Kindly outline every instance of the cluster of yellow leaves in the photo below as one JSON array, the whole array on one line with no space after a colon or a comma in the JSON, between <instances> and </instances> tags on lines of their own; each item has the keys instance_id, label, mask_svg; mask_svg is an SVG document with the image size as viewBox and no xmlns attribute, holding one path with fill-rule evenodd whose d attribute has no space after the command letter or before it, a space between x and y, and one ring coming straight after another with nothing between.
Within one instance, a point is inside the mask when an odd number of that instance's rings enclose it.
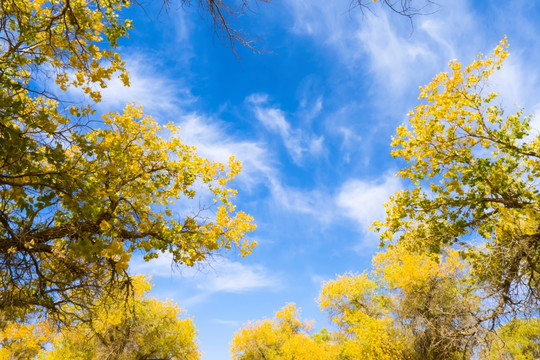
<instances>
[{"instance_id":1,"label":"cluster of yellow leaves","mask_svg":"<svg viewBox=\"0 0 540 360\"><path fill-rule=\"evenodd\" d=\"M131 25L130 20L120 21L117 13L123 8L129 6L129 2L116 0L111 1L59 0L48 1L38 0L16 0L2 3L1 8L3 16L7 21L10 31L16 34L17 40L1 48L1 56L13 71L8 72L12 80L27 84L31 81L36 65L48 64L51 71L55 73L56 82L63 91L70 86L79 87L95 101L101 100L101 93L93 86L106 87L106 81L111 79L114 74L119 72L119 77L127 86L129 82L124 63L114 50L120 37L124 36ZM108 42L109 47L103 45L105 38Z\"/></svg>"},{"instance_id":2,"label":"cluster of yellow leaves","mask_svg":"<svg viewBox=\"0 0 540 360\"><path fill-rule=\"evenodd\" d=\"M33 359L44 349L45 345L51 341L54 336L54 330L52 326L46 322L24 323L8 322L0 332L0 360L23 359Z\"/></svg>"},{"instance_id":3,"label":"cluster of yellow leaves","mask_svg":"<svg viewBox=\"0 0 540 360\"><path fill-rule=\"evenodd\" d=\"M410 165L400 170L398 175L411 181L418 186L422 180L427 182L428 190L420 186L396 193L387 206L387 217L385 223L376 223L375 227L380 230L385 229L381 234L382 241L391 241L397 232L403 240L410 238L417 246L424 245L436 250L439 245L433 241L426 244L422 240L429 240L429 234L446 232L449 238L455 238L463 234L467 219L484 216L489 206L470 206L494 195L493 200L489 207L497 206L497 194L516 184L508 174L512 170L517 178L527 171L519 165L520 157L513 152L528 129L528 119L521 120L521 112L503 120L503 110L498 105L489 105L498 96L495 92L483 96L481 92L491 74L500 67L507 56L507 43L504 39L496 48L493 54L485 59L481 56L463 69L461 63L454 61L449 64L452 73L439 73L431 83L421 88L420 100L426 101L409 113L409 126L400 126L392 143L392 155L406 160ZM479 224L479 234L487 236L491 233L489 225ZM529 145L524 144L523 152L529 151ZM427 211L415 211L420 208Z\"/></svg>"},{"instance_id":4,"label":"cluster of yellow leaves","mask_svg":"<svg viewBox=\"0 0 540 360\"><path fill-rule=\"evenodd\" d=\"M169 301L160 301L146 297L146 293L150 290L151 286L142 276L133 277L133 292L131 297L118 289L113 296L104 296L93 305L92 309L77 313L70 323L65 323L59 328L48 321L8 322L0 333L0 360L24 359L59 360L98 360L111 359L124 360L154 358L195 360L200 359L196 337L196 331L192 319L185 317L184 311Z\"/></svg>"},{"instance_id":5,"label":"cluster of yellow leaves","mask_svg":"<svg viewBox=\"0 0 540 360\"><path fill-rule=\"evenodd\" d=\"M48 360L81 359L93 360L112 359L123 360L152 358L198 360L200 356L196 339L196 332L192 319L183 317L185 312L169 301L162 301L146 298L145 294L150 288L149 284L143 277L134 277L134 298L127 298L119 291L116 298L106 298L96 305L90 322L84 322L62 328L60 334L54 341L50 350L45 350L40 353L40 359Z\"/></svg>"},{"instance_id":6,"label":"cluster of yellow leaves","mask_svg":"<svg viewBox=\"0 0 540 360\"><path fill-rule=\"evenodd\" d=\"M114 215L99 221L104 236L100 240L106 244L103 255L109 258L114 258L119 269L126 269L130 253L136 248L144 250L152 259L158 251L171 253L175 261L190 265L205 258L208 253L221 247L229 248L233 245L240 246L242 256L249 253L255 243L244 240L244 235L255 228L251 217L240 211L236 212L231 200L237 192L227 187L227 183L240 169L239 164L231 158L230 164L232 168L227 173L224 165L197 156L194 148L184 144L179 140L176 127L170 124L164 129L151 118L143 114L140 107L128 105L122 114L108 114L103 117L106 127L91 131L78 137L78 145L68 149L68 159L74 163L72 173L85 174L85 188L74 198L64 201L64 207L68 214L79 213L81 218L87 218L108 208L114 203ZM175 201L193 198L196 194L196 189L205 185L214 198L223 204L217 207L215 222L205 219L198 219L197 215L189 216L181 223L173 215ZM88 253L87 248L79 248L80 256ZM169 140L164 140L163 131L168 131ZM125 239L122 246L116 241L118 237ZM59 221L64 221L63 215L59 215ZM127 239L132 245L125 244Z\"/></svg>"},{"instance_id":7,"label":"cluster of yellow leaves","mask_svg":"<svg viewBox=\"0 0 540 360\"><path fill-rule=\"evenodd\" d=\"M427 284L431 279L441 277L459 277L465 274L468 269L466 265L461 259L458 251L449 248L444 255L441 254L432 256L409 252L401 248L392 248L391 250L379 253L375 256L374 261L377 275L382 276L390 289L410 289Z\"/></svg>"},{"instance_id":8,"label":"cluster of yellow leaves","mask_svg":"<svg viewBox=\"0 0 540 360\"><path fill-rule=\"evenodd\" d=\"M416 321L421 320L422 314L417 314L411 309L424 306L423 300L434 296L433 291L435 284L461 276L464 265L456 252L452 251L443 257L430 257L426 255L412 254L399 248L394 248L378 254L374 259L375 270L370 274L364 273L359 275L351 274L340 276L335 280L324 283L319 302L322 309L328 311L343 335L343 352L353 358L376 359L399 359L412 352L410 348L415 340L408 335L411 331L418 333L420 328L426 328L426 324L420 325L418 330L408 326L412 317L416 317ZM449 304L437 304L443 308ZM458 287L453 288L457 293Z\"/></svg>"},{"instance_id":9,"label":"cluster of yellow leaves","mask_svg":"<svg viewBox=\"0 0 540 360\"><path fill-rule=\"evenodd\" d=\"M403 169L398 173L400 177L412 179L416 185L426 177L434 177L458 159L471 159L475 146L479 145L485 148L492 146L487 138L490 131L485 122L492 124L501 123L500 110L496 105L488 108L487 117L482 114L481 109L499 94L491 93L484 98L477 92L495 69L499 69L504 59L508 56L506 39L496 47L494 55L483 60L481 56L462 70L462 64L456 61L450 63L451 73L442 72L436 76L430 84L420 88L420 100L427 101L409 113L410 129L404 125L397 128L397 135L392 142L394 149L391 155L403 157L407 162L416 159L412 166ZM465 168L457 168L445 173L445 177L451 179L448 190L464 193L455 182L457 174ZM449 157L440 157L441 153L449 153ZM462 136L467 134L475 136Z\"/></svg>"},{"instance_id":10,"label":"cluster of yellow leaves","mask_svg":"<svg viewBox=\"0 0 540 360\"><path fill-rule=\"evenodd\" d=\"M294 304L289 304L277 312L274 318L247 324L235 334L231 344L231 352L234 360L254 360L258 359L275 360L302 360L315 359L326 360L337 359L339 352L338 348L328 341L319 341L308 335L313 325L299 319L299 311Z\"/></svg>"},{"instance_id":11,"label":"cluster of yellow leaves","mask_svg":"<svg viewBox=\"0 0 540 360\"><path fill-rule=\"evenodd\" d=\"M492 336L490 347L484 350L481 354L481 359L500 360L511 358L517 360L537 360L540 356L540 318L533 318L531 319L514 319L501 327L496 334Z\"/></svg>"}]
</instances>

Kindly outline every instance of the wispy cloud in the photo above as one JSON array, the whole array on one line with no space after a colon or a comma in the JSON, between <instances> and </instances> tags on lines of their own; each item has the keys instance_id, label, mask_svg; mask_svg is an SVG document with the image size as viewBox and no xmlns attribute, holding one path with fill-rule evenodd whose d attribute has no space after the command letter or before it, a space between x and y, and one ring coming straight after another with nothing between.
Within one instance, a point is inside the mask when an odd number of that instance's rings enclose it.
<instances>
[{"instance_id":1,"label":"wispy cloud","mask_svg":"<svg viewBox=\"0 0 540 360\"><path fill-rule=\"evenodd\" d=\"M276 181L272 181L270 187L274 201L278 204L281 209L285 209L291 212L301 213L310 215L317 219L319 224L327 224L333 219L333 211L328 193L322 189L317 189L309 190L299 189L283 185L281 182Z\"/></svg>"},{"instance_id":2,"label":"wispy cloud","mask_svg":"<svg viewBox=\"0 0 540 360\"><path fill-rule=\"evenodd\" d=\"M205 281L201 281L197 286L198 289L211 293L219 292L240 293L257 289L270 288L278 288L281 283L280 279L274 274L270 274L266 268L260 265L248 265L225 259L216 259L216 262L211 264L213 270L202 276Z\"/></svg>"},{"instance_id":3,"label":"wispy cloud","mask_svg":"<svg viewBox=\"0 0 540 360\"><path fill-rule=\"evenodd\" d=\"M510 38L510 55L503 64L500 70L495 72L492 76L485 91L492 91L498 93L500 97L496 100L505 110L505 114L509 115L523 109L526 115L532 114L531 126L532 128L531 135L526 139L530 140L534 137L540 135L540 102L538 96L540 89L539 77L536 63L532 63L523 57L518 47L513 45Z\"/></svg>"},{"instance_id":4,"label":"wispy cloud","mask_svg":"<svg viewBox=\"0 0 540 360\"><path fill-rule=\"evenodd\" d=\"M373 86L387 95L398 96L411 89L416 89L420 81L440 70L450 59L458 57L460 51L472 49L479 43L477 34L481 33L466 0L441 1L434 7L425 10L438 10L425 17L414 17L411 21L392 12L385 6L374 4L367 10L356 8L350 8L351 1L297 0L290 0L286 3L291 9L293 16L293 24L290 28L291 33L310 37L320 46L325 46L345 68L351 74L365 74L366 64L375 80ZM455 26L450 24L459 24L461 31L455 32Z\"/></svg>"},{"instance_id":5,"label":"wispy cloud","mask_svg":"<svg viewBox=\"0 0 540 360\"><path fill-rule=\"evenodd\" d=\"M238 177L239 181L248 189L252 188L257 185L263 185L269 190L272 200L277 207L292 212L312 215L324 223L328 222L331 210L324 204L328 204L328 197L322 189L307 190L294 188L284 184L276 165L274 156L266 144L262 142L236 139L233 135L228 134L225 124L219 120L210 118L195 114L189 114L182 117L179 123L181 136L184 142L196 146L198 154L212 160L226 162L229 156L233 155L242 162L242 171ZM322 151L322 139L316 138L309 144L314 152Z\"/></svg>"},{"instance_id":6,"label":"wispy cloud","mask_svg":"<svg viewBox=\"0 0 540 360\"><path fill-rule=\"evenodd\" d=\"M269 130L278 133L281 137L289 153L296 163L300 160L305 149L303 149L300 138L301 134L299 130L293 130L285 118L284 112L278 108L265 106L267 102L267 96L263 95L252 95L247 99L253 106L255 117Z\"/></svg>"},{"instance_id":7,"label":"wispy cloud","mask_svg":"<svg viewBox=\"0 0 540 360\"><path fill-rule=\"evenodd\" d=\"M246 100L251 106L255 116L260 123L267 129L272 132L276 133L281 137L286 148L290 156L296 164L300 164L305 154L317 155L322 152L324 138L321 136L317 136L309 134L305 131L300 129L293 129L289 122L287 121L285 112L278 107L270 105L266 94L252 94ZM316 113L307 114L314 117L322 108L322 102L320 99L312 110Z\"/></svg>"},{"instance_id":8,"label":"wispy cloud","mask_svg":"<svg viewBox=\"0 0 540 360\"><path fill-rule=\"evenodd\" d=\"M178 270L178 266L174 264L170 255L162 254L156 259L152 259L151 261L145 261L142 256L136 255L132 255L130 262L129 270L131 274L137 275L139 274L151 276L151 277L166 278L166 277L170 278L176 274L174 273Z\"/></svg>"},{"instance_id":9,"label":"wispy cloud","mask_svg":"<svg viewBox=\"0 0 540 360\"><path fill-rule=\"evenodd\" d=\"M126 88L119 79L115 78L109 82L107 87L101 91L102 95L102 101L98 104L99 108L108 111L112 109L118 110L123 108L128 103L134 102L135 104L142 105L147 113L161 118L165 121L174 121L174 118L170 118L171 114L177 114L188 106L193 104L196 99L191 93L189 85L181 79L169 77L156 67L156 62L151 62L148 58L140 54L130 56L125 58L130 78L130 86Z\"/></svg>"},{"instance_id":10,"label":"wispy cloud","mask_svg":"<svg viewBox=\"0 0 540 360\"><path fill-rule=\"evenodd\" d=\"M236 294L267 289L279 289L282 285L282 280L278 274L270 272L266 267L256 264L249 264L218 257L202 262L196 268L174 265L170 255L161 254L159 258L146 262L139 256L133 257L130 263L130 273L135 274L143 274L151 276L154 280L177 277L186 285L193 289L189 298L183 299L182 303L186 306L204 301L216 293L232 293Z\"/></svg>"},{"instance_id":11,"label":"wispy cloud","mask_svg":"<svg viewBox=\"0 0 540 360\"><path fill-rule=\"evenodd\" d=\"M289 0L287 4L291 9L293 16L293 22L290 31L295 34L300 35L310 36L314 38L321 44L329 45L341 51L345 51L350 40L352 31L357 25L358 18L362 18L361 12L349 11L351 2L346 0L327 1L323 0ZM354 52L354 47L348 49Z\"/></svg>"},{"instance_id":12,"label":"wispy cloud","mask_svg":"<svg viewBox=\"0 0 540 360\"><path fill-rule=\"evenodd\" d=\"M174 117L186 112L198 100L191 93L191 88L185 79L173 76L164 72L159 67L159 61L150 55L134 52L122 58L126 61L126 69L129 75L129 86L125 86L123 82L117 77L113 76L111 80L107 81L105 87L94 86L101 94L101 101L95 104L95 108L102 113L109 112L121 112L127 104L133 103L144 108L145 113L164 122L175 121ZM89 101L89 97L80 88L70 87L65 94L58 89L53 90L59 95L77 103L85 103ZM70 77L74 78L74 73L70 73Z\"/></svg>"},{"instance_id":13,"label":"wispy cloud","mask_svg":"<svg viewBox=\"0 0 540 360\"><path fill-rule=\"evenodd\" d=\"M242 321L238 320L229 320L219 319L215 319L212 321L219 325L223 325L233 329L234 330L235 330L239 329L242 325Z\"/></svg>"},{"instance_id":14,"label":"wispy cloud","mask_svg":"<svg viewBox=\"0 0 540 360\"><path fill-rule=\"evenodd\" d=\"M500 100L505 108L515 110L525 107L530 109L535 107L538 101L538 93L540 89L537 72L532 69L537 65L527 63L520 55L518 51L512 51L514 47L510 48L510 55L503 64L500 70L494 73L489 83L489 90L494 91L500 94Z\"/></svg>"},{"instance_id":15,"label":"wispy cloud","mask_svg":"<svg viewBox=\"0 0 540 360\"><path fill-rule=\"evenodd\" d=\"M246 186L251 187L257 184L266 182L268 178L273 177L275 172L274 165L274 160L264 143L253 140L239 140L232 135L227 133L226 125L218 119L213 119L207 116L195 113L191 113L181 117L178 123L182 140L186 143L195 146L199 155L203 156L209 159L226 163L231 155L242 162L242 171L237 178Z\"/></svg>"},{"instance_id":16,"label":"wispy cloud","mask_svg":"<svg viewBox=\"0 0 540 360\"><path fill-rule=\"evenodd\" d=\"M360 31L357 32L358 45L361 46L368 57L371 71L377 80L377 82L383 89L392 93L402 93L412 81L411 80L418 77L418 69L428 64L432 64L436 58L435 54L428 44L421 41L405 41L407 34L403 34L401 30L391 25L389 16L384 12L376 16L369 16L365 18Z\"/></svg>"},{"instance_id":17,"label":"wispy cloud","mask_svg":"<svg viewBox=\"0 0 540 360\"><path fill-rule=\"evenodd\" d=\"M399 179L389 173L379 178L372 181L366 181L358 179L352 179L344 183L341 187L335 199L337 205L342 215L356 222L361 235L360 240L354 248L357 252L364 254L371 253L378 243L376 235L368 227L376 220L384 220L385 214L384 205L395 192L401 189L402 185Z\"/></svg>"}]
</instances>

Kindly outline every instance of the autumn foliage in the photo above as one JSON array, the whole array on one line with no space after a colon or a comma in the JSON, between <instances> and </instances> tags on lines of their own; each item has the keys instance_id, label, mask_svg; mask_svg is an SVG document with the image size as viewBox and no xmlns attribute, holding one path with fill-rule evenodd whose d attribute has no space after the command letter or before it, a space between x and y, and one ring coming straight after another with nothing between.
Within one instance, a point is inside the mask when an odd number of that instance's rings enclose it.
<instances>
[{"instance_id":1,"label":"autumn foliage","mask_svg":"<svg viewBox=\"0 0 540 360\"><path fill-rule=\"evenodd\" d=\"M244 234L255 229L249 216L235 209L232 199L236 192L226 186L242 168L232 157L227 166L197 156L194 148L181 143L174 125L160 126L135 105L127 105L122 113L96 114L91 104L100 100L100 88L116 75L128 86L129 82L123 61L114 50L118 41L130 27L130 22L118 20L117 12L128 2L44 1L2 2L1 32L8 46L2 48L0 65L2 116L0 153L1 221L0 250L0 310L3 315L23 319L27 312L42 311L50 315L64 316L68 305L84 305L104 291L113 291L118 286L130 290L128 263L133 252L143 253L148 261L161 253L170 253L177 264L193 265L217 249L239 246L242 255L248 254L255 243L244 240ZM43 73L55 79L60 89L79 88L88 96L89 104L75 106L48 92ZM173 209L175 201L193 198L198 191L208 192L211 197L208 207L192 214L180 214Z\"/></svg>"},{"instance_id":2,"label":"autumn foliage","mask_svg":"<svg viewBox=\"0 0 540 360\"><path fill-rule=\"evenodd\" d=\"M125 65L117 51L118 42L132 26L130 20L120 19L119 12L130 5L128 1L41 1L13 0L0 3L0 215L0 328L4 358L31 358L35 350L51 339L41 338L42 324L60 326L76 326L78 336L101 331L96 327L88 327L88 321L96 325L110 300L125 297L127 302L135 295L138 286L129 271L129 260L134 253L148 261L163 253L169 253L174 263L192 266L217 250L237 247L242 257L250 252L255 243L244 237L255 228L251 216L236 210L233 200L236 192L227 185L241 170L241 164L233 158L223 164L199 157L194 148L182 143L173 124L159 125L136 104L128 104L123 112L96 114L95 104L101 100L101 90L115 76L127 87L130 81ZM145 321L159 311L171 319L177 316L171 306L142 300L132 305L134 309L143 308L138 320ZM174 202L187 202L199 195L201 207L191 212L182 211ZM74 102L69 96L75 92L83 93L86 101ZM179 331L185 322L170 330L161 322L156 331ZM72 322L81 318L87 322L80 325ZM187 336L193 341L195 334L193 329ZM157 332L149 342L157 344ZM107 317L108 326L116 322ZM26 335L35 332L33 341Z\"/></svg>"},{"instance_id":3,"label":"autumn foliage","mask_svg":"<svg viewBox=\"0 0 540 360\"><path fill-rule=\"evenodd\" d=\"M409 124L399 127L392 143L394 156L403 158L406 165L397 175L410 181L410 187L395 194L386 205L386 220L375 222L374 229L380 233L383 250L373 258L373 271L360 274L346 274L324 284L319 302L337 328L335 332L322 331L326 340L318 351L331 348L335 359L536 359L540 354L538 335L540 260L539 192L534 181L539 175L540 138L531 134L530 119L520 111L507 115L497 101L497 93L485 93L489 78L500 67L507 56L507 43L504 39L489 57L481 56L466 67L456 61L449 63L450 71L438 74L431 83L421 88L420 103L410 114ZM266 359L266 353L254 351L269 343L269 333L278 339L287 333L268 321L247 325L235 336L231 347L236 359ZM312 359L308 356L287 352L283 341L275 344L285 356L279 358Z\"/></svg>"},{"instance_id":4,"label":"autumn foliage","mask_svg":"<svg viewBox=\"0 0 540 360\"><path fill-rule=\"evenodd\" d=\"M159 124L135 104L127 104L124 111L97 113L95 105L102 99L101 90L115 77L129 87L129 74L116 48L133 24L119 15L130 3L123 0L1 0L0 6L0 359L200 359L194 323L177 305L148 297L149 281L130 274L130 258L137 255L148 261L166 253L176 265L194 266L219 250L235 248L242 257L250 253L256 243L245 236L256 229L252 217L235 207L236 191L228 186L242 168L234 156L225 164L199 157L195 148L181 142L175 124ZM521 111L506 114L495 93L486 92L488 80L509 55L504 39L490 56L477 58L467 67L456 61L420 90L420 104L409 113L409 124L399 127L392 143L394 154L405 166L396 174L408 182L407 188L394 194L386 206L386 217L372 226L380 235L382 251L374 257L372 271L346 274L324 283L318 302L332 322L332 330L313 331L311 323L301 320L298 309L289 303L272 318L247 324L235 334L230 347L234 360L339 359L539 359L540 193L536 183L540 173L540 138L531 132L530 118ZM199 0L200 7L226 40L252 47L242 32L230 27L229 19L246 10L247 0L232 4L223 1ZM417 11L410 1L382 3L409 17ZM186 212L179 204L191 203L197 197L204 200L196 211ZM81 104L69 100L70 91L86 97Z\"/></svg>"}]
</instances>

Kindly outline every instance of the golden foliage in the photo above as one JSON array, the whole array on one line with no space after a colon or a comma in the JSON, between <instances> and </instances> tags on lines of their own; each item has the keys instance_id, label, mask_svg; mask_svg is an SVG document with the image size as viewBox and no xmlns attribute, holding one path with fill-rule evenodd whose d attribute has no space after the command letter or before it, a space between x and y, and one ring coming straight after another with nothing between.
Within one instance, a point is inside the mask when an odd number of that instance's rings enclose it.
<instances>
[{"instance_id":1,"label":"golden foliage","mask_svg":"<svg viewBox=\"0 0 540 360\"><path fill-rule=\"evenodd\" d=\"M172 124L160 126L136 105L127 105L123 112L96 115L93 104L101 100L101 91L113 77L119 77L126 86L130 84L124 63L116 51L118 41L131 27L130 20L120 20L119 11L130 5L128 1L38 0L16 0L0 3L0 35L2 39L0 50L0 170L0 312L23 320L27 312L42 311L65 318L65 304L87 305L103 292L114 292L115 288L129 283L128 263L133 252L142 252L148 261L161 253L170 253L177 264L193 265L218 249L237 247L243 257L256 245L244 237L255 228L251 216L236 210L233 200L236 192L228 186L241 169L241 164L232 157L227 165L198 157L194 148L184 144L178 139L178 129ZM47 78L53 78L60 89L78 88L88 95L88 103L76 106L52 96L47 90ZM201 208L189 214L179 214L175 201L186 203L197 196L201 199Z\"/></svg>"},{"instance_id":2,"label":"golden foliage","mask_svg":"<svg viewBox=\"0 0 540 360\"><path fill-rule=\"evenodd\" d=\"M310 323L299 320L299 311L294 304L289 304L276 313L275 318L247 324L235 334L231 344L231 352L234 360L254 360L258 359L275 360L304 360L313 359L328 360L337 358L339 349L329 341L317 340L308 335L312 327Z\"/></svg>"},{"instance_id":3,"label":"golden foliage","mask_svg":"<svg viewBox=\"0 0 540 360\"><path fill-rule=\"evenodd\" d=\"M184 311L169 301L160 301L146 297L145 293L151 288L149 284L143 277L134 277L134 297L125 299L122 293L118 292L116 298L112 297L104 298L95 305L95 311L89 316L83 314L82 318L92 320L78 322L73 325L63 327L55 341L51 350L41 352L40 359L49 360L77 359L102 360L161 359L175 359L196 360L200 359L196 337L196 331L192 319L185 318Z\"/></svg>"}]
</instances>

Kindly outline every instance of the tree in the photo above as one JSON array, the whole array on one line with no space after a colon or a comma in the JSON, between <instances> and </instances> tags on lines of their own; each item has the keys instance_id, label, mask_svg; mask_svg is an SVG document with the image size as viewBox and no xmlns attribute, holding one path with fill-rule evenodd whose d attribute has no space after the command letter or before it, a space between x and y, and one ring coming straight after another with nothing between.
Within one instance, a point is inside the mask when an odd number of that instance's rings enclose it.
<instances>
[{"instance_id":1,"label":"tree","mask_svg":"<svg viewBox=\"0 0 540 360\"><path fill-rule=\"evenodd\" d=\"M413 254L402 248L394 247L378 254L373 260L374 270L369 273L344 275L323 284L319 302L321 309L329 313L338 330L333 333L323 329L320 333L309 336L309 326L299 320L296 308L290 304L277 313L275 318L247 324L235 334L231 346L234 359L335 359L350 360L355 359L392 360L396 359L423 360L465 359L488 347L488 343L481 340L487 331L476 320L481 307L478 295L469 286L471 279L468 273L468 265L461 260L457 251L449 250L441 255Z\"/></svg>"},{"instance_id":2,"label":"tree","mask_svg":"<svg viewBox=\"0 0 540 360\"><path fill-rule=\"evenodd\" d=\"M402 343L399 332L393 330L388 310L382 304L388 300L385 296L378 296L377 284L365 274L357 275L348 274L343 276L339 276L337 280L328 282L323 285L322 293L319 300L321 308L329 312L333 322L339 327L341 336L337 337L343 349L344 359L354 359L360 357L367 359L397 359L401 351Z\"/></svg>"},{"instance_id":3,"label":"tree","mask_svg":"<svg viewBox=\"0 0 540 360\"><path fill-rule=\"evenodd\" d=\"M386 205L386 221L374 223L387 250L375 256L373 274L347 275L325 284L321 298L321 307L327 309L344 334L344 344L353 357L378 358L433 359L472 358L479 354L485 358L513 358L532 359L538 356L538 318L540 246L537 179L539 171L538 155L540 138L531 133L530 120L522 111L507 116L496 102L497 93L482 93L492 73L499 69L508 54L506 40L502 40L491 56L479 58L466 67L455 61L450 63L451 72L438 74L431 83L421 89L420 99L425 101L410 112L410 126L400 126L392 143L394 156L402 157L408 165L397 174L412 182L412 188L396 193Z\"/></svg>"},{"instance_id":4,"label":"tree","mask_svg":"<svg viewBox=\"0 0 540 360\"><path fill-rule=\"evenodd\" d=\"M134 252L143 253L148 260L163 252L169 252L177 264L193 265L218 249L239 246L243 256L255 245L243 236L254 229L251 217L236 209L232 202L235 192L226 185L240 170L241 164L232 157L227 166L198 157L194 148L180 143L174 125L160 126L135 105L128 105L123 113L108 113L98 117L91 106L101 98L100 90L114 75L129 85L124 63L115 51L119 38L125 35L132 22L120 19L118 12L129 3L125 1L68 1L15 0L0 2L0 36L2 43L0 57L0 213L0 325L11 319L24 319L29 312L40 311L62 317L73 305L86 306L104 292L114 292L119 286L129 293L132 285L128 271L128 261ZM180 215L173 208L174 200L187 201L199 193L211 195L210 205L192 214ZM53 79L60 89L79 88L89 96L89 103L75 105L48 91L53 85L46 79Z\"/></svg>"},{"instance_id":5,"label":"tree","mask_svg":"<svg viewBox=\"0 0 540 360\"><path fill-rule=\"evenodd\" d=\"M321 336L310 337L309 332L311 328L310 324L299 319L299 311L294 304L289 304L277 312L274 318L247 324L234 335L231 345L231 352L234 360L262 360L313 359L338 359L338 348L325 338L323 332Z\"/></svg>"},{"instance_id":6,"label":"tree","mask_svg":"<svg viewBox=\"0 0 540 360\"><path fill-rule=\"evenodd\" d=\"M135 280L134 288L135 296L124 303L125 298L121 292L117 292L115 297L102 298L96 305L96 311L89 314L80 314L80 318L86 320L76 322L63 327L54 342L51 350L41 352L40 359L47 360L65 359L112 360L134 360L155 359L172 360L176 359L195 360L200 359L196 337L196 331L192 319L184 318L184 311L168 301L164 302L149 298L145 295L150 288L149 283L143 278L139 276Z\"/></svg>"},{"instance_id":7,"label":"tree","mask_svg":"<svg viewBox=\"0 0 540 360\"><path fill-rule=\"evenodd\" d=\"M515 318L497 329L496 334L492 334L490 346L480 353L480 359L490 359L499 360L511 358L517 360L534 360L540 358L540 319L536 318L530 319L521 319Z\"/></svg>"},{"instance_id":8,"label":"tree","mask_svg":"<svg viewBox=\"0 0 540 360\"><path fill-rule=\"evenodd\" d=\"M126 298L120 290L96 300L91 311L87 309L80 309L76 317L71 317L69 323L63 323L60 327L50 321L35 321L31 324L10 322L0 334L0 359L10 360L37 359L47 360L64 359L106 359L110 360L177 359L195 360L200 358L196 337L196 331L192 319L186 318L183 310L168 301L158 301L147 296L151 286L144 277L138 276L133 278L134 284L134 296Z\"/></svg>"},{"instance_id":9,"label":"tree","mask_svg":"<svg viewBox=\"0 0 540 360\"><path fill-rule=\"evenodd\" d=\"M4 325L0 331L0 359L5 360L24 360L35 359L38 354L45 349L46 346L51 343L56 333L53 324L49 321L42 321L38 319L34 319L33 323L28 324L15 322L10 322Z\"/></svg>"},{"instance_id":10,"label":"tree","mask_svg":"<svg viewBox=\"0 0 540 360\"><path fill-rule=\"evenodd\" d=\"M538 334L539 322L538 318L525 319L515 318L495 330L486 327L481 319L487 307L482 302L481 289L477 288L468 263L460 258L460 253L456 250L448 248L438 255L413 253L403 247L392 246L375 256L372 271L359 274L346 274L323 284L319 303L322 310L328 312L337 329L336 333L324 330L309 337L309 327L298 319L298 313L294 306L289 305L276 314L276 318L248 324L235 334L231 347L234 359L339 359L343 360L364 359L446 360L451 359L536 359L540 350Z\"/></svg>"},{"instance_id":11,"label":"tree","mask_svg":"<svg viewBox=\"0 0 540 360\"><path fill-rule=\"evenodd\" d=\"M347 274L324 284L320 300L321 309L328 311L339 329L345 354L350 358L381 359L461 359L470 354L476 344L476 337L480 335L482 329L477 327L474 315L478 309L477 296L467 287L469 279L466 274L466 267L454 250L437 257L410 253L402 248L393 248L377 255L374 260L374 269L372 273L364 273L359 275Z\"/></svg>"},{"instance_id":12,"label":"tree","mask_svg":"<svg viewBox=\"0 0 540 360\"><path fill-rule=\"evenodd\" d=\"M508 115L496 101L498 94L483 92L492 73L500 67L508 55L506 40L502 40L492 55L485 58L480 57L465 67L455 61L450 63L451 72L438 74L430 84L422 88L420 98L424 102L410 112L409 126L400 126L392 143L394 156L402 158L407 164L397 175L412 182L413 188L397 192L386 206L386 221L376 224L384 244L399 244L412 252L437 254L449 246L459 249L461 256L469 262L477 287L482 290L483 303L490 307L481 320L495 327L498 320L515 315L524 316L538 314L540 267L540 194L537 184L540 167L540 138L531 131L529 116L524 116L522 110Z\"/></svg>"}]
</instances>

